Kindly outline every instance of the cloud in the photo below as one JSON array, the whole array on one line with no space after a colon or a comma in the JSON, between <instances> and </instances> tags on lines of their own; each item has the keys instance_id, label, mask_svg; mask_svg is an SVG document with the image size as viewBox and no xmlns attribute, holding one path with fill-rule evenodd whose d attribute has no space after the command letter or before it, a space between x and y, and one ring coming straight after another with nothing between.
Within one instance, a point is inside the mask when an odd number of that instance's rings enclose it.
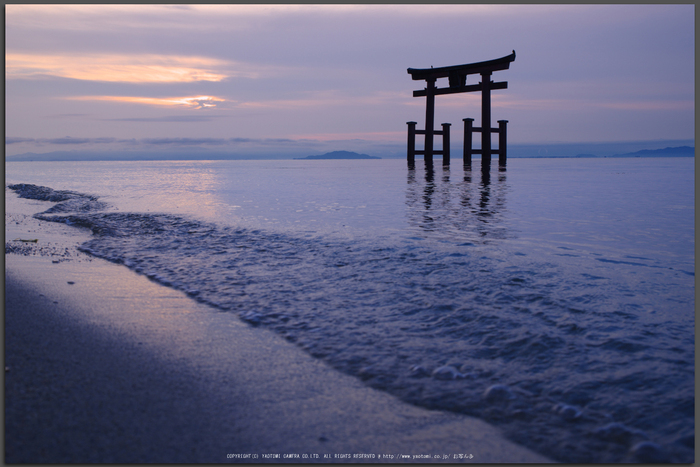
<instances>
[{"instance_id":1,"label":"cloud","mask_svg":"<svg viewBox=\"0 0 700 467\"><path fill-rule=\"evenodd\" d=\"M122 139L111 137L85 138L70 137L66 136L61 138L39 138L5 137L6 145L24 143L32 143L39 146L52 145L58 145L62 146L73 145L110 144L114 146L143 147L167 147L171 148L182 147L207 147L238 146L242 145L247 146L253 145L260 146L285 146L312 143L322 141L318 139L301 138L297 139L281 138L244 138L240 137L222 138L213 138L205 137L201 138L173 137L132 139Z\"/></svg>"},{"instance_id":2,"label":"cloud","mask_svg":"<svg viewBox=\"0 0 700 467\"><path fill-rule=\"evenodd\" d=\"M66 137L64 138L42 139L38 140L43 143L52 144L106 144L118 142L117 138L109 137L87 138L76 138Z\"/></svg>"},{"instance_id":3,"label":"cloud","mask_svg":"<svg viewBox=\"0 0 700 467\"><path fill-rule=\"evenodd\" d=\"M83 55L55 54L50 55L10 53L6 54L6 79L32 78L49 76L82 80L106 82L150 83L182 83L200 81L220 81L230 76L255 77L257 73L240 69L236 71L229 70L236 65L224 60L202 57L166 55L150 55L87 54Z\"/></svg>"},{"instance_id":4,"label":"cloud","mask_svg":"<svg viewBox=\"0 0 700 467\"><path fill-rule=\"evenodd\" d=\"M148 138L140 140L141 143L149 145L173 145L178 146L213 145L218 146L227 144L227 139L221 138Z\"/></svg>"},{"instance_id":5,"label":"cloud","mask_svg":"<svg viewBox=\"0 0 700 467\"><path fill-rule=\"evenodd\" d=\"M279 110L288 109L292 110L296 109L316 107L336 107L346 105L386 105L392 103L404 103L408 97L408 93L384 92L379 92L364 96L343 95L336 91L315 91L301 93L309 96L296 99L291 99L244 101L240 102L212 96L167 97L168 98L135 96L112 96L108 95L96 96L77 96L65 97L61 99L83 101L106 101L157 106L177 106L201 109L215 107L220 103L226 102L229 108L234 107L240 109L275 109ZM180 117L169 120L165 117L157 119L115 119L119 121L159 121L163 122L192 121L196 120L184 120Z\"/></svg>"},{"instance_id":6,"label":"cloud","mask_svg":"<svg viewBox=\"0 0 700 467\"><path fill-rule=\"evenodd\" d=\"M120 140L110 137L86 138L62 137L64 138L33 138L11 137L6 137L5 140L6 144L31 143L42 145L48 144L59 145L72 145L95 144L102 144L120 142L125 140Z\"/></svg>"},{"instance_id":7,"label":"cloud","mask_svg":"<svg viewBox=\"0 0 700 467\"><path fill-rule=\"evenodd\" d=\"M103 101L108 101L130 103L142 104L160 106L181 106L199 109L211 107L215 107L217 102L225 102L225 100L217 97L211 96L172 97L168 98L146 97L125 96L75 96L63 98L70 100Z\"/></svg>"},{"instance_id":8,"label":"cloud","mask_svg":"<svg viewBox=\"0 0 700 467\"><path fill-rule=\"evenodd\" d=\"M233 146L241 144L270 145L284 145L298 143L300 140L280 138L192 138L147 138L138 140L139 144L158 146L178 146L182 147L201 146Z\"/></svg>"},{"instance_id":9,"label":"cloud","mask_svg":"<svg viewBox=\"0 0 700 467\"><path fill-rule=\"evenodd\" d=\"M42 143L51 144L67 145L76 144L101 143L110 143L116 140L113 138L76 138L67 137L63 138L57 138L47 139L45 138L37 140Z\"/></svg>"},{"instance_id":10,"label":"cloud","mask_svg":"<svg viewBox=\"0 0 700 467\"><path fill-rule=\"evenodd\" d=\"M675 101L667 100L661 101L651 101L609 102L599 103L598 106L600 107L618 110L652 111L660 111L669 110L673 111L682 110L694 110L695 106L694 101L688 100L679 100Z\"/></svg>"},{"instance_id":11,"label":"cloud","mask_svg":"<svg viewBox=\"0 0 700 467\"><path fill-rule=\"evenodd\" d=\"M312 134L298 135L299 139L305 140L326 141L361 140L368 141L381 141L394 142L397 140L402 141L406 136L406 131L385 131L383 132L359 132L337 133L326 133Z\"/></svg>"},{"instance_id":12,"label":"cloud","mask_svg":"<svg viewBox=\"0 0 700 467\"><path fill-rule=\"evenodd\" d=\"M56 118L60 119L67 118L80 118L87 117L91 116L91 114L83 113L64 113L62 114L48 115L43 118Z\"/></svg>"},{"instance_id":13,"label":"cloud","mask_svg":"<svg viewBox=\"0 0 700 467\"><path fill-rule=\"evenodd\" d=\"M249 145L272 146L277 146L281 145L285 146L297 144L305 144L312 141L305 139L273 138L229 138L228 140L230 144L234 145L239 144Z\"/></svg>"},{"instance_id":14,"label":"cloud","mask_svg":"<svg viewBox=\"0 0 700 467\"><path fill-rule=\"evenodd\" d=\"M148 123L148 122L167 123L185 123L208 122L216 118L228 117L229 116L215 115L182 115L180 116L148 117L118 118L100 119L106 121L141 122Z\"/></svg>"},{"instance_id":15,"label":"cloud","mask_svg":"<svg viewBox=\"0 0 700 467\"><path fill-rule=\"evenodd\" d=\"M304 91L300 92L303 96L297 99L259 100L255 100L243 101L235 103L235 108L246 109L290 109L290 110L316 107L335 108L342 106L371 106L404 105L412 96L406 92L380 91L365 93L362 95L352 95L336 90L324 90L322 91ZM424 99L422 101L424 106Z\"/></svg>"},{"instance_id":16,"label":"cloud","mask_svg":"<svg viewBox=\"0 0 700 467\"><path fill-rule=\"evenodd\" d=\"M33 138L13 137L6 137L5 140L5 144L8 145L21 143L34 142L37 140Z\"/></svg>"},{"instance_id":17,"label":"cloud","mask_svg":"<svg viewBox=\"0 0 700 467\"><path fill-rule=\"evenodd\" d=\"M256 19L267 20L285 16L290 18L313 15L322 15L326 18L341 17L352 14L364 17L371 15L422 17L431 16L440 18L458 15L477 16L481 17L508 14L521 17L533 8L528 9L512 5L400 5L322 4L258 4L158 5L154 4L68 5L16 5L6 5L6 16L16 26L57 30L100 32L130 28L157 28L178 27L193 30L202 29L207 30L240 26ZM552 7L540 7L538 13L550 11Z\"/></svg>"},{"instance_id":18,"label":"cloud","mask_svg":"<svg viewBox=\"0 0 700 467\"><path fill-rule=\"evenodd\" d=\"M529 111L542 110L548 111L591 108L599 108L615 110L656 111L673 111L694 110L695 106L694 101L688 100L624 101L605 101L576 98L567 99L565 98L535 99L523 98L515 96L493 96L492 108L520 109Z\"/></svg>"}]
</instances>

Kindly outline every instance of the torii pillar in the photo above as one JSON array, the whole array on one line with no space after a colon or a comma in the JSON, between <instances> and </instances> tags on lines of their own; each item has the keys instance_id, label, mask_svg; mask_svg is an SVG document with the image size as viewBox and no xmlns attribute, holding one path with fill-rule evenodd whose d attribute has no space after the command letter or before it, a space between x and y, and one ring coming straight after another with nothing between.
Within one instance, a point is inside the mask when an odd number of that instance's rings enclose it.
<instances>
[{"instance_id":1,"label":"torii pillar","mask_svg":"<svg viewBox=\"0 0 700 467\"><path fill-rule=\"evenodd\" d=\"M434 131L434 100L436 95L482 91L481 127L472 127L472 119L465 119L464 166L471 168L471 153L482 154L482 171L489 171L492 153L499 153L499 165L505 168L506 158L506 120L499 121L499 128L491 128L491 90L507 89L507 82L491 82L491 74L495 71L508 69L511 62L515 60L515 50L512 54L498 59L476 63L438 68L420 69L408 68L413 80L425 80L427 85L425 89L412 92L414 97L426 96L426 123L425 130L415 130L415 122L409 122L408 162L409 168L413 168L415 154L424 154L426 167L432 167L433 153L443 153L443 165L449 165L449 146L449 127L443 124L444 131ZM481 150L475 150L471 148L472 132L481 132ZM443 151L435 151L433 147L435 134L443 134ZM415 134L425 134L424 150L415 150ZM466 79L469 74L481 74L481 82L474 85L466 85ZM449 88L435 88L436 79L445 77L449 78ZM495 152L491 145L491 136L493 132L499 133L499 149Z\"/></svg>"},{"instance_id":2,"label":"torii pillar","mask_svg":"<svg viewBox=\"0 0 700 467\"><path fill-rule=\"evenodd\" d=\"M483 72L481 74L482 80L480 84L481 85L482 99L481 120L482 124L481 128L482 170L486 167L490 168L491 158L491 128L490 124L491 120L491 80L490 82L491 72Z\"/></svg>"}]
</instances>

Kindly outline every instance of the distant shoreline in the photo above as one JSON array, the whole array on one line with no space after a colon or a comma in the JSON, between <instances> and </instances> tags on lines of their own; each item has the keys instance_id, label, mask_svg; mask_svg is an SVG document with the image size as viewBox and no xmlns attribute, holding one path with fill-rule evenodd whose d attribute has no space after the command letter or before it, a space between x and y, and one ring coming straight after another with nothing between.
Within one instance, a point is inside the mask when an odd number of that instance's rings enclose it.
<instances>
[{"instance_id":1,"label":"distant shoreline","mask_svg":"<svg viewBox=\"0 0 700 467\"><path fill-rule=\"evenodd\" d=\"M294 157L294 154L272 154L246 155L227 153L196 152L192 153L162 152L125 152L57 151L42 154L28 153L6 156L5 162L42 162L65 161L81 162L88 161L196 161L249 160L358 160L407 159L405 152L386 154L381 157L347 151L336 151L319 155L312 155L304 157ZM552 158L563 159L586 158L652 158L695 157L695 148L690 146L667 147L662 149L643 149L632 152L626 151L614 152L610 150L596 152L596 147L575 146L567 147L557 145L529 146L514 145L509 147L508 159ZM461 159L461 148L452 148L453 160ZM474 155L472 159L480 159L480 155Z\"/></svg>"}]
</instances>

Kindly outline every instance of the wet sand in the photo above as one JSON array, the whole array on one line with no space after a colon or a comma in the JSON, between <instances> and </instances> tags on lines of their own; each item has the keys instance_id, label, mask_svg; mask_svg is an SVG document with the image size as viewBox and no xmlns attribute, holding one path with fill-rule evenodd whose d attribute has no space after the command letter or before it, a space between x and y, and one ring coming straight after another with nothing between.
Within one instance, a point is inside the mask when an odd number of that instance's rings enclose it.
<instances>
[{"instance_id":1,"label":"wet sand","mask_svg":"<svg viewBox=\"0 0 700 467\"><path fill-rule=\"evenodd\" d=\"M549 460L507 440L495 428L480 420L455 414L427 410L406 404L387 394L365 386L358 380L336 371L270 331L243 323L235 314L222 312L197 302L181 292L158 285L124 267L78 253L74 246L87 235L75 228L38 222L27 215L47 207L14 199L9 206L23 212L6 215L6 241L15 246L14 238L37 238L23 254L5 255L5 446L7 463L96 463L342 462L543 463Z\"/></svg>"}]
</instances>

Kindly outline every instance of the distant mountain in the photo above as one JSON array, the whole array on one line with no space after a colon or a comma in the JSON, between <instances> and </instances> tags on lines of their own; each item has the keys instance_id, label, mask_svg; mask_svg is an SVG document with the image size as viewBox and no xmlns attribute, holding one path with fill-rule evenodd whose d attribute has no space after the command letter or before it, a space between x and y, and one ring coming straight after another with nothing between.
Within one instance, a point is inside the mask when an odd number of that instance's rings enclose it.
<instances>
[{"instance_id":1,"label":"distant mountain","mask_svg":"<svg viewBox=\"0 0 700 467\"><path fill-rule=\"evenodd\" d=\"M611 157L694 157L695 152L694 147L684 146L679 147L669 147L662 149L651 150L647 149L629 153L617 154Z\"/></svg>"},{"instance_id":2,"label":"distant mountain","mask_svg":"<svg viewBox=\"0 0 700 467\"><path fill-rule=\"evenodd\" d=\"M381 159L380 157L372 156L364 154L359 154L354 152L348 151L335 151L327 153L320 155L308 156L304 158L294 158L300 160L309 160L332 159Z\"/></svg>"},{"instance_id":3,"label":"distant mountain","mask_svg":"<svg viewBox=\"0 0 700 467\"><path fill-rule=\"evenodd\" d=\"M629 154L644 150L655 150L659 148L687 146L692 148L696 144L692 138L687 140L660 140L638 141L606 142L551 143L513 144L508 144L508 158L528 158L595 157L657 157L657 154ZM670 157L663 151L659 151L658 156L663 157ZM453 147L452 152L460 153Z\"/></svg>"}]
</instances>

